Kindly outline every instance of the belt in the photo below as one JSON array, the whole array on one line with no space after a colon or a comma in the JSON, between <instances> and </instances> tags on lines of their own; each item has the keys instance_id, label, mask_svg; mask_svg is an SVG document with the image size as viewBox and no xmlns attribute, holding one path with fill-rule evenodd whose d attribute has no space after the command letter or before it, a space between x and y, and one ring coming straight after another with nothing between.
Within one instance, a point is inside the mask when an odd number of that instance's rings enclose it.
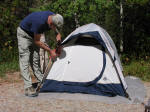
<instances>
[{"instance_id":1,"label":"belt","mask_svg":"<svg viewBox=\"0 0 150 112\"><path fill-rule=\"evenodd\" d=\"M33 38L34 37L34 33L26 30L20 26L20 28L30 36Z\"/></svg>"}]
</instances>

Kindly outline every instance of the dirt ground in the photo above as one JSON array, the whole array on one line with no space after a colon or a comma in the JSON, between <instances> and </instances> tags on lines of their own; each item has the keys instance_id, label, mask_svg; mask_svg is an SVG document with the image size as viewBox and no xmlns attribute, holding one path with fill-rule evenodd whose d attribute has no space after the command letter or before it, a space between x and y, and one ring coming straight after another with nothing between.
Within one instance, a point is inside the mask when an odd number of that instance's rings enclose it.
<instances>
[{"instance_id":1,"label":"dirt ground","mask_svg":"<svg viewBox=\"0 0 150 112\"><path fill-rule=\"evenodd\" d=\"M99 102L93 101L85 101L71 100L53 99L55 98L47 99L42 99L37 97L33 98L28 97L24 96L23 86L23 82L20 77L19 72L14 72L16 73L9 73L7 74L7 78L1 79L0 80L0 112L144 112L144 106L141 104L107 104ZM150 83L148 82L144 82L145 87L147 92L147 95L145 99L145 103L147 103L147 102L150 97Z\"/></svg>"}]
</instances>

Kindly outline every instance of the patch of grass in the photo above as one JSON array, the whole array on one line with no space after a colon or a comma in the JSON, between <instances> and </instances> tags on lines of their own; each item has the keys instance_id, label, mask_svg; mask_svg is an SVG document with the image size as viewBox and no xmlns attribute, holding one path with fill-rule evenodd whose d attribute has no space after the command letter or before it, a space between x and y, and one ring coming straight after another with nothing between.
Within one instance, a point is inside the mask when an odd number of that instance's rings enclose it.
<instances>
[{"instance_id":1,"label":"patch of grass","mask_svg":"<svg viewBox=\"0 0 150 112\"><path fill-rule=\"evenodd\" d=\"M0 64L0 77L5 77L5 73L8 72L12 72L20 70L19 69L19 65L17 60L13 60L10 62L5 62L4 64L4 62Z\"/></svg>"},{"instance_id":2,"label":"patch of grass","mask_svg":"<svg viewBox=\"0 0 150 112\"><path fill-rule=\"evenodd\" d=\"M5 73L8 72L12 72L20 70L19 69L18 54L18 50L17 52L18 49L17 48L12 50L7 49L3 49L0 53L0 77L5 77Z\"/></svg>"},{"instance_id":3,"label":"patch of grass","mask_svg":"<svg viewBox=\"0 0 150 112\"><path fill-rule=\"evenodd\" d=\"M124 71L124 75L134 76L138 77L144 81L150 81L150 60L148 59L144 60L146 59L140 59L138 60L134 60L130 61L130 63L123 64Z\"/></svg>"}]
</instances>

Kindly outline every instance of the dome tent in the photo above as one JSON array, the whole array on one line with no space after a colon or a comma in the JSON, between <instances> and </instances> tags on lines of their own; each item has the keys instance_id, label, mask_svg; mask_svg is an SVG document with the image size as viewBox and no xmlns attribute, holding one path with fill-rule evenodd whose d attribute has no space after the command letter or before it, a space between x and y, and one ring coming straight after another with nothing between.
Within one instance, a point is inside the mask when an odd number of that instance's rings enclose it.
<instances>
[{"instance_id":1,"label":"dome tent","mask_svg":"<svg viewBox=\"0 0 150 112\"><path fill-rule=\"evenodd\" d=\"M63 50L60 57L58 57L56 61L54 63L47 77L44 81L42 88L41 87L40 92L60 92L81 93L94 94L108 96L114 96L118 95L123 96L127 96L126 89L127 89L127 85L124 79L122 66L114 43L109 35L104 29L97 25L93 23L92 23L85 25L78 28L74 31L68 36L66 38L62 43L63 47Z\"/></svg>"}]
</instances>

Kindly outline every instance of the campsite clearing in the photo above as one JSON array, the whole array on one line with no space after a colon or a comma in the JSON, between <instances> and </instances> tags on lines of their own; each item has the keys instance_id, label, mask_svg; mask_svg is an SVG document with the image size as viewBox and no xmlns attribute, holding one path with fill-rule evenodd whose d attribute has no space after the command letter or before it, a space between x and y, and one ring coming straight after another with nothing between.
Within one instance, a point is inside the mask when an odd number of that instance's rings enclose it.
<instances>
[{"instance_id":1,"label":"campsite clearing","mask_svg":"<svg viewBox=\"0 0 150 112\"><path fill-rule=\"evenodd\" d=\"M34 98L25 97L23 91L23 83L19 75L19 72L14 72L16 73L8 73L7 75L7 79L1 79L0 82L0 91L1 89L0 96L0 112L143 112L144 110L144 106L140 104L108 104L102 103L99 101L91 101L77 100L61 99L47 98L49 99L36 97ZM147 95L145 99L145 104L147 101L149 97L150 99L150 83L148 82L144 82L145 87L147 92Z\"/></svg>"}]
</instances>

